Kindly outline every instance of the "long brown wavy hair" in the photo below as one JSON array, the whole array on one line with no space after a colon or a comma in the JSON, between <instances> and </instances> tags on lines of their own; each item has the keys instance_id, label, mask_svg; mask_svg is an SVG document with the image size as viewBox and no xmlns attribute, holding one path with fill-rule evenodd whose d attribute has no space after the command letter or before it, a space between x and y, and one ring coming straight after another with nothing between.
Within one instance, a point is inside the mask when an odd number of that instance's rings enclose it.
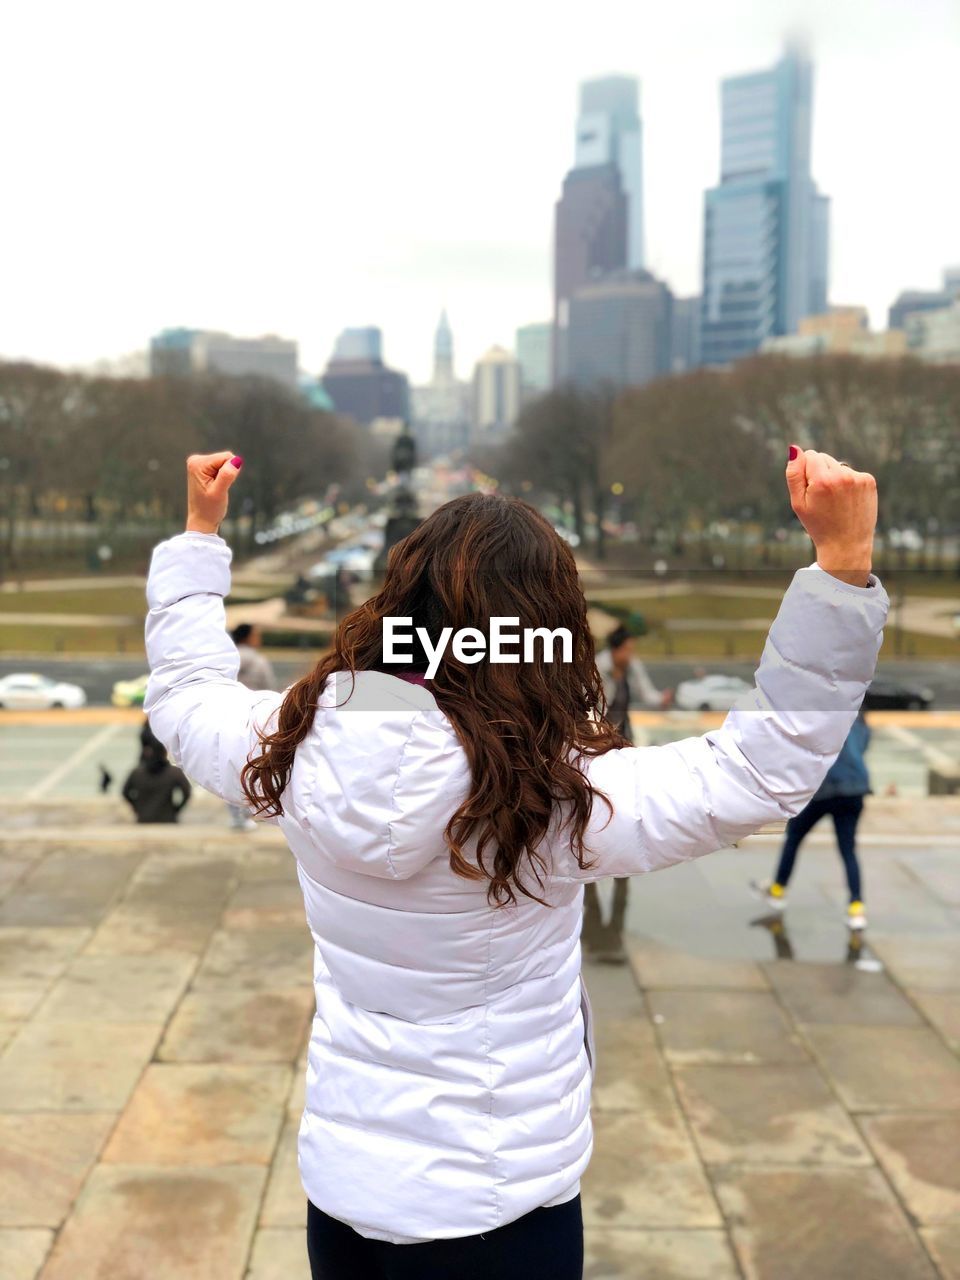
<instances>
[{"instance_id":1,"label":"long brown wavy hair","mask_svg":"<svg viewBox=\"0 0 960 1280\"><path fill-rule=\"evenodd\" d=\"M410 616L414 628L423 626L435 646L442 627L477 628L488 635L490 617L519 617L519 627L568 628L572 637L572 662L545 662L539 642L532 662L463 664L448 646L428 687L455 730L470 763L472 790L450 819L444 832L453 872L470 880L487 879L490 905L516 903L516 894L544 902L522 882L530 869L542 895L546 865L539 846L560 813L580 868L589 867L585 836L595 800L610 803L592 787L578 763L578 757L598 755L627 743L604 718L605 702L575 562L568 545L532 506L511 497L471 494L445 503L391 550L383 590L342 619L331 652L285 694L275 732L260 735L261 752L251 758L242 773L243 790L258 814L279 816L296 749L310 731L321 692L333 673L378 670L395 673L427 670L427 655L415 639L411 665L384 664L382 619ZM464 852L475 841L471 857Z\"/></svg>"}]
</instances>

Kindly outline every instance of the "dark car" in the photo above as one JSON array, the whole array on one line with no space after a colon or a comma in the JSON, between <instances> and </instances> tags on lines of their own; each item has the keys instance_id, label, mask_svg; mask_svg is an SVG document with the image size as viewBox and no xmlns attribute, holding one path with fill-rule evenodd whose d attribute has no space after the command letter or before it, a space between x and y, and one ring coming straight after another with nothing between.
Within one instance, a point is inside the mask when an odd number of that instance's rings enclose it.
<instances>
[{"instance_id":1,"label":"dark car","mask_svg":"<svg viewBox=\"0 0 960 1280\"><path fill-rule=\"evenodd\" d=\"M864 711L893 709L922 710L928 709L934 701L934 692L928 688L887 679L877 679L869 687L864 699L863 705Z\"/></svg>"}]
</instances>

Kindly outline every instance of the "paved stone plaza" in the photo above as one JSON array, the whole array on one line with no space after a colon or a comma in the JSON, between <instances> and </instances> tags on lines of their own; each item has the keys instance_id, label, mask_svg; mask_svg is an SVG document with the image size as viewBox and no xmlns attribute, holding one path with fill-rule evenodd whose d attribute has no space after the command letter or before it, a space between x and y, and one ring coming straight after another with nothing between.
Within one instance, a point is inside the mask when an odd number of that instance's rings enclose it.
<instances>
[{"instance_id":1,"label":"paved stone plaza","mask_svg":"<svg viewBox=\"0 0 960 1280\"><path fill-rule=\"evenodd\" d=\"M767 872L777 842L758 838L733 851L632 883L628 917L630 966L586 966L597 1023L596 1146L584 1193L590 1280L958 1280L960 1260L960 804L949 800L906 808L876 801L863 847L871 930L862 951L848 948L837 859L826 838L813 839L801 860L785 930L766 919L744 889L748 878ZM131 828L111 802L12 806L0 846L0 1278L16 1280L295 1280L305 1278L304 1205L294 1155L311 1003L311 949L292 861L274 830L230 834L219 806L203 797L183 828Z\"/></svg>"}]
</instances>

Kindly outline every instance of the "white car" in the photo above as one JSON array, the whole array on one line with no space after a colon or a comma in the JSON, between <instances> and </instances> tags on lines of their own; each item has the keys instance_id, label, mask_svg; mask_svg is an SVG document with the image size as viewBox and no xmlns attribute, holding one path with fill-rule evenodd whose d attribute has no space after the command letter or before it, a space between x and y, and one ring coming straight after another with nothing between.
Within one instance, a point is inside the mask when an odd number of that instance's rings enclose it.
<instances>
[{"instance_id":1,"label":"white car","mask_svg":"<svg viewBox=\"0 0 960 1280\"><path fill-rule=\"evenodd\" d=\"M80 686L71 683L59 682L39 674L14 674L0 678L0 708L19 709L79 708L86 704L86 694Z\"/></svg>"},{"instance_id":2,"label":"white car","mask_svg":"<svg viewBox=\"0 0 960 1280\"><path fill-rule=\"evenodd\" d=\"M700 679L681 682L676 688L674 705L678 708L689 710L716 711L728 711L738 699L752 690L753 685L737 676L710 675Z\"/></svg>"}]
</instances>

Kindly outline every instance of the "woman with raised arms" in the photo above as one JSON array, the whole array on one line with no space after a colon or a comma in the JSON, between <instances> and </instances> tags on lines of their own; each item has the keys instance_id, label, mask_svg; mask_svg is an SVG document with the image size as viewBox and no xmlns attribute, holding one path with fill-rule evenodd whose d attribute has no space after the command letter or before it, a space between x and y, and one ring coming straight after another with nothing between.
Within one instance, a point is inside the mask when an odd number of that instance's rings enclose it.
<instances>
[{"instance_id":1,"label":"woman with raised arms","mask_svg":"<svg viewBox=\"0 0 960 1280\"><path fill-rule=\"evenodd\" d=\"M217 795L279 824L295 858L315 951L315 1003L299 1149L313 1275L328 1280L580 1280L583 1252L579 1182L591 1155L590 1092L594 1057L588 1003L579 972L583 885L601 877L638 875L709 853L803 809L841 749L873 674L889 601L870 571L877 502L875 481L824 454L792 448L786 475L792 505L816 546L816 563L796 573L772 625L752 691L715 731L662 747L630 748L603 718L603 694L573 555L547 521L520 500L476 494L448 501L392 551L383 589L340 623L330 654L285 693L252 692L237 682L238 656L223 627L232 553L217 533L242 462L228 453L189 458L187 531L155 548L148 585L147 645L151 671L146 706L154 731L186 774ZM519 662L464 661L450 646L430 679L417 627L436 645L444 628L488 630L493 617L517 619L521 628L569 629L570 660L545 661L542 644ZM384 618L412 619L409 662L384 661Z\"/></svg>"}]
</instances>

